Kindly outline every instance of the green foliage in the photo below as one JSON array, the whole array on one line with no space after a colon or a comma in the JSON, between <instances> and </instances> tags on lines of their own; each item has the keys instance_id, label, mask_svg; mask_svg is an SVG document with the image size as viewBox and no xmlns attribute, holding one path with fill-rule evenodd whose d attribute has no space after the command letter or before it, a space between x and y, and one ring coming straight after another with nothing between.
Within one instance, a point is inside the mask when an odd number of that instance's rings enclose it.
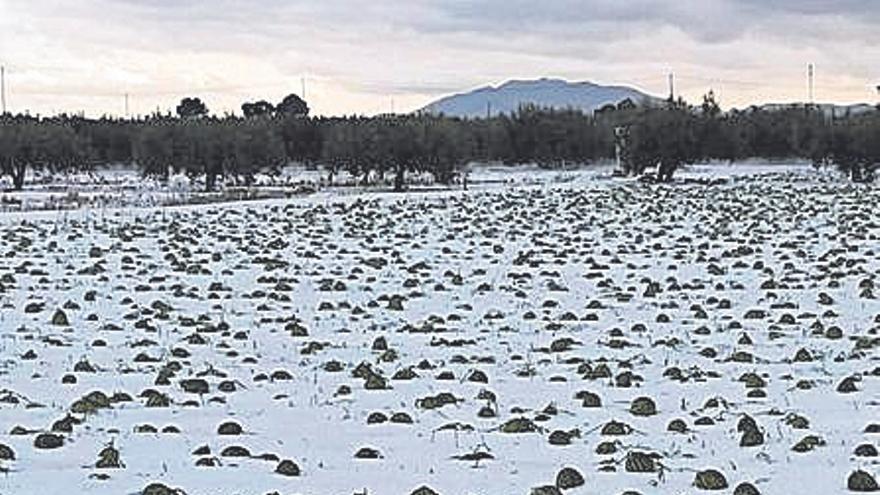
<instances>
[{"instance_id":1,"label":"green foliage","mask_svg":"<svg viewBox=\"0 0 880 495\"><path fill-rule=\"evenodd\" d=\"M0 174L8 175L12 178L15 189L22 189L27 169L37 169L54 171L81 167L85 165L84 143L82 135L76 132L73 121L65 116L48 119L33 118L28 116L5 116L0 117Z\"/></svg>"},{"instance_id":2,"label":"green foliage","mask_svg":"<svg viewBox=\"0 0 880 495\"><path fill-rule=\"evenodd\" d=\"M474 157L470 139L463 121L427 115L396 115L371 118L354 117L319 120L316 124L322 137L320 160L331 174L343 169L367 184L370 173L383 174L389 171L393 173L395 189L402 190L405 185L405 175L410 172L427 172L432 174L439 183L450 183L466 162Z\"/></svg>"},{"instance_id":3,"label":"green foliage","mask_svg":"<svg viewBox=\"0 0 880 495\"><path fill-rule=\"evenodd\" d=\"M667 182L679 167L702 160L733 160L756 157L775 159L808 158L818 165L834 164L855 181L872 180L880 163L880 110L873 109L852 115L829 115L829 111L811 106L766 109L755 107L723 113L711 91L697 107L678 101L640 107L628 101L604 107L591 115L580 111L543 109L528 105L511 114L479 119L462 119L420 114L367 117L308 118L308 104L293 93L276 106L262 100L241 105L245 116L210 117L204 103L199 98L184 98L177 109L178 117L155 115L142 120L88 119L63 115L54 118L0 115L0 175L10 175L16 188L22 188L27 170L62 170L118 163L135 163L144 174L166 178L171 171L205 178L205 189L213 190L219 177L242 179L248 184L258 172L273 173L291 161L323 168L331 178L344 170L365 185L390 173L396 190L404 190L408 173L428 173L440 184L453 183L468 163L476 161L560 167L615 157L615 129L622 129L627 146L625 174L634 176L656 168L656 179Z\"/></svg>"},{"instance_id":4,"label":"green foliage","mask_svg":"<svg viewBox=\"0 0 880 495\"><path fill-rule=\"evenodd\" d=\"M824 138L820 143L820 149L815 153L819 156L824 157L824 162L835 164L855 182L870 182L874 180L880 167L880 111L861 114L840 119L833 119L833 125L828 125Z\"/></svg>"},{"instance_id":5,"label":"green foliage","mask_svg":"<svg viewBox=\"0 0 880 495\"><path fill-rule=\"evenodd\" d=\"M177 115L182 118L196 118L206 116L209 112L207 106L198 98L193 98L187 97L182 99L180 103L176 108Z\"/></svg>"},{"instance_id":6,"label":"green foliage","mask_svg":"<svg viewBox=\"0 0 880 495\"><path fill-rule=\"evenodd\" d=\"M242 112L245 118L264 116L272 116L275 112L275 107L270 103L264 100L262 100L252 103L247 102L241 105Z\"/></svg>"},{"instance_id":7,"label":"green foliage","mask_svg":"<svg viewBox=\"0 0 880 495\"><path fill-rule=\"evenodd\" d=\"M611 136L611 127L593 117L576 110L563 110L541 109L531 105L526 105L510 116L504 115L497 117L500 125L488 124L492 131L489 145L491 150L490 159L498 159L509 164L535 163L541 166L551 167L574 163L583 163L612 155ZM602 140L601 134L609 134L606 139Z\"/></svg>"},{"instance_id":8,"label":"green foliage","mask_svg":"<svg viewBox=\"0 0 880 495\"><path fill-rule=\"evenodd\" d=\"M697 115L687 105L675 104L659 108L645 108L640 111L631 132L632 145L631 154L635 173L640 174L649 168L656 167L657 179L663 182L670 181L674 172L683 165L693 163L700 157L697 135L699 123Z\"/></svg>"},{"instance_id":9,"label":"green foliage","mask_svg":"<svg viewBox=\"0 0 880 495\"><path fill-rule=\"evenodd\" d=\"M167 178L169 172L184 172L190 176L205 176L205 188L208 192L214 189L218 178L228 176L243 177L248 184L256 173L266 170L276 170L286 162L283 143L278 126L270 120L261 119L215 118L193 120L160 118L145 121L141 126L135 146L135 158L145 174Z\"/></svg>"},{"instance_id":10,"label":"green foliage","mask_svg":"<svg viewBox=\"0 0 880 495\"><path fill-rule=\"evenodd\" d=\"M294 117L307 117L310 110L306 102L302 98L295 94L288 94L276 107L277 113L285 116Z\"/></svg>"},{"instance_id":11,"label":"green foliage","mask_svg":"<svg viewBox=\"0 0 880 495\"><path fill-rule=\"evenodd\" d=\"M149 176L155 176L167 178L167 173L175 166L174 147L174 122L160 119L156 119L143 124L135 134L133 145L133 159L141 168L143 174Z\"/></svg>"},{"instance_id":12,"label":"green foliage","mask_svg":"<svg viewBox=\"0 0 880 495\"><path fill-rule=\"evenodd\" d=\"M286 161L284 145L278 127L268 120L249 120L242 122L226 123L226 139L231 139L233 143L233 154L229 157L232 161L228 164L234 172L245 177L249 183L255 173L263 171L274 171L279 169Z\"/></svg>"}]
</instances>

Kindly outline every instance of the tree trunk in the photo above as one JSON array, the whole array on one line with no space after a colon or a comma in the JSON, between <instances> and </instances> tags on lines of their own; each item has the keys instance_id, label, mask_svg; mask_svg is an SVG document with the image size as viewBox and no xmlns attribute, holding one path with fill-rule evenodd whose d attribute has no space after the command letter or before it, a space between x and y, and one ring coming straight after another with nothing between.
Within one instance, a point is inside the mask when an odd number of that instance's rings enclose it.
<instances>
[{"instance_id":1,"label":"tree trunk","mask_svg":"<svg viewBox=\"0 0 880 495\"><path fill-rule=\"evenodd\" d=\"M675 169L675 167L670 164L661 161L658 170L658 179L660 182L667 183L671 182Z\"/></svg>"},{"instance_id":2,"label":"tree trunk","mask_svg":"<svg viewBox=\"0 0 880 495\"><path fill-rule=\"evenodd\" d=\"M860 164L853 164L851 167L851 180L857 183L862 182L862 177Z\"/></svg>"},{"instance_id":3,"label":"tree trunk","mask_svg":"<svg viewBox=\"0 0 880 495\"><path fill-rule=\"evenodd\" d=\"M11 169L12 171L12 175L14 190L19 191L23 190L25 180L26 166L25 162L22 161L17 163L13 162Z\"/></svg>"},{"instance_id":4,"label":"tree trunk","mask_svg":"<svg viewBox=\"0 0 880 495\"><path fill-rule=\"evenodd\" d=\"M403 192L404 188L405 175L406 167L400 164L397 169L395 174L394 185L394 192Z\"/></svg>"},{"instance_id":5,"label":"tree trunk","mask_svg":"<svg viewBox=\"0 0 880 495\"><path fill-rule=\"evenodd\" d=\"M205 192L211 192L215 189L217 174L208 172L210 173L206 173L205 184Z\"/></svg>"}]
</instances>

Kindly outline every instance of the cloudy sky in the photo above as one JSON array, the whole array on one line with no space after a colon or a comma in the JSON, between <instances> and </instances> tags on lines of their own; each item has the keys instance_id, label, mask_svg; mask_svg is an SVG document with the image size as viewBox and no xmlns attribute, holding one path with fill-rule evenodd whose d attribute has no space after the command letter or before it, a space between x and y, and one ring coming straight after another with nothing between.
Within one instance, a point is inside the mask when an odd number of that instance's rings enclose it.
<instances>
[{"instance_id":1,"label":"cloudy sky","mask_svg":"<svg viewBox=\"0 0 880 495\"><path fill-rule=\"evenodd\" d=\"M275 101L306 84L306 97L316 114L343 114L414 110L442 95L513 79L551 77L630 85L660 96L666 94L666 74L674 70L679 93L693 101L712 87L727 107L763 102L804 101L807 97L807 64L816 64L816 100L843 102L876 102L880 73L880 7L872 0L352 0L0 0L0 62L6 66L10 110L45 113L82 110L91 115L124 113L124 94L128 94L132 114L169 109L183 96L198 95L216 112L237 110L242 101L261 98Z\"/></svg>"}]
</instances>

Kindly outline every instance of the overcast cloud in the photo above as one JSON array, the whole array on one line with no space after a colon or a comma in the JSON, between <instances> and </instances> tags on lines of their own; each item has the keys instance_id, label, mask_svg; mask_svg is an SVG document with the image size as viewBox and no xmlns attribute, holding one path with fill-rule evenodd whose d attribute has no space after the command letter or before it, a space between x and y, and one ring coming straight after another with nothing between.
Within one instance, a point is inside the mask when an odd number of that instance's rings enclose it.
<instances>
[{"instance_id":1,"label":"overcast cloud","mask_svg":"<svg viewBox=\"0 0 880 495\"><path fill-rule=\"evenodd\" d=\"M123 113L123 95L128 92L133 113L172 108L180 96L199 95L217 112L236 110L243 100L261 98L276 100L299 89L305 77L307 101L320 114L367 113L415 109L442 95L515 78L554 77L631 85L655 94L666 94L666 73L674 71L681 94L692 101L713 87L725 106L806 99L806 64L817 64L817 99L842 102L877 101L876 85L880 83L880 36L876 32L880 11L874 0L772 0L627 0L456 0L360 1L330 0L300 1L264 0L0 0L0 61L7 66L10 108L43 113L84 110L90 115Z\"/></svg>"}]
</instances>

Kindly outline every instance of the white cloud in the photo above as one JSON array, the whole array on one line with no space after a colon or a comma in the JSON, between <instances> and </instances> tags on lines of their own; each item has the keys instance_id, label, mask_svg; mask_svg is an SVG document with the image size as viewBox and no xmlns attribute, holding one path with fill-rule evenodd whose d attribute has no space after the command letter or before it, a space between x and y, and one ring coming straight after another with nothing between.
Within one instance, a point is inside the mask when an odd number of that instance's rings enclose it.
<instances>
[{"instance_id":1,"label":"white cloud","mask_svg":"<svg viewBox=\"0 0 880 495\"><path fill-rule=\"evenodd\" d=\"M755 0L635 0L624 2L613 0L414 0L406 1L156 0L0 0L0 58L10 69L10 105L42 112L85 109L89 114L120 113L123 93L132 93L132 108L138 112L172 108L181 95L201 95L216 112L236 110L244 99L261 98L275 100L300 89L300 77L308 77L310 106L322 114L386 112L393 97L397 110L415 109L438 95L513 78L551 76L631 84L664 95L667 70L675 70L685 96L694 100L711 86L720 91L726 104L740 105L767 100L791 100L805 97L805 66L811 61L819 67L817 87L822 98L852 101L871 99L880 64L880 50L873 32L877 14L863 14L872 7L867 1L818 2L813 0L762 2Z\"/></svg>"}]
</instances>

